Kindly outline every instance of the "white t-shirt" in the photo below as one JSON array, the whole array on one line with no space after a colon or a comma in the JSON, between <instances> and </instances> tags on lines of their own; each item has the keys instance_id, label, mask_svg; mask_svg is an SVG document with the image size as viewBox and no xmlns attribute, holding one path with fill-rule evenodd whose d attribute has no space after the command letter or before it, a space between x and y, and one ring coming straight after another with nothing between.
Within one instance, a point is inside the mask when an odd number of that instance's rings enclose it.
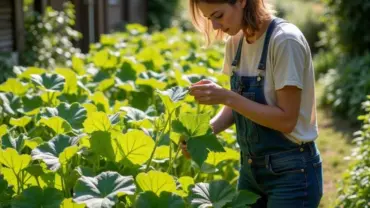
<instances>
[{"instance_id":1,"label":"white t-shirt","mask_svg":"<svg viewBox=\"0 0 370 208\"><path fill-rule=\"evenodd\" d=\"M282 89L285 86L295 86L301 89L301 101L298 120L294 130L289 134L285 134L288 139L298 143L302 141L306 142L315 140L318 136L318 129L316 115L315 90L314 92L315 82L313 65L309 45L301 31L294 25L290 23L281 23L275 29L270 40L268 53L266 70L262 71L257 68L261 58L266 32L254 43L249 44L244 40L239 65L237 69L238 73L243 76L256 76L260 73L265 76L264 93L267 103L273 106L277 106L277 95L276 90ZM237 35L231 37L226 41L224 65L222 72L230 76L232 71L231 64L236 54L240 38L242 37L243 33L241 30Z\"/></svg>"}]
</instances>

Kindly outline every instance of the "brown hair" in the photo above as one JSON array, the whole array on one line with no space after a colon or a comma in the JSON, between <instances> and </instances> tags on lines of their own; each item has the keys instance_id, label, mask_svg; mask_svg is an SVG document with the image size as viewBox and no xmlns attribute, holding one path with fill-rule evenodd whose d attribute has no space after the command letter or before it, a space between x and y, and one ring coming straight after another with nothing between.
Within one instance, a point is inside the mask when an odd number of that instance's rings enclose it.
<instances>
[{"instance_id":1,"label":"brown hair","mask_svg":"<svg viewBox=\"0 0 370 208\"><path fill-rule=\"evenodd\" d=\"M275 12L270 4L264 2L264 0L246 0L247 3L244 9L243 21L243 25L246 30L247 37L253 36L260 28L260 23L267 19L269 19ZM212 23L202 15L200 10L197 6L198 2L213 3L227 3L233 6L238 0L189 0L189 6L191 18L193 24L196 29L204 34L206 39L206 44L207 46L215 40L223 40L227 35L220 30L214 31L213 32Z\"/></svg>"}]
</instances>

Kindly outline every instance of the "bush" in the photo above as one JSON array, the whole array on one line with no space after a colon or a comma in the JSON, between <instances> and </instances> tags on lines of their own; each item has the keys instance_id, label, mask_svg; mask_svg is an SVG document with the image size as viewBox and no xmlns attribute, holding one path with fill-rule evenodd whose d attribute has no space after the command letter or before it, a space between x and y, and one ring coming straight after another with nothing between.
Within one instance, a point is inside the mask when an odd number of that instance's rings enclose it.
<instances>
[{"instance_id":1,"label":"bush","mask_svg":"<svg viewBox=\"0 0 370 208\"><path fill-rule=\"evenodd\" d=\"M361 55L365 53L370 49L370 27L365 27L369 24L369 19L368 15L370 12L369 0L323 0L326 5L328 10L325 16L324 20L327 29L320 35L321 37L322 43L326 45L331 48L339 47L344 52L349 54L350 56Z\"/></svg>"},{"instance_id":2,"label":"bush","mask_svg":"<svg viewBox=\"0 0 370 208\"><path fill-rule=\"evenodd\" d=\"M148 26L153 29L161 30L172 26L172 22L176 13L180 1L178 0L170 0L172 1L164 0L151 0L149 1L148 2Z\"/></svg>"},{"instance_id":3,"label":"bush","mask_svg":"<svg viewBox=\"0 0 370 208\"><path fill-rule=\"evenodd\" d=\"M367 54L362 57L357 57L350 59L343 59L339 64L337 69L333 69L328 72L322 80L325 88L323 98L322 96L321 104L326 105L331 105L334 112L339 115L349 120L353 124L359 124L356 116L363 114L360 104L366 100L366 95L370 94L370 54Z\"/></svg>"},{"instance_id":4,"label":"bush","mask_svg":"<svg viewBox=\"0 0 370 208\"><path fill-rule=\"evenodd\" d=\"M342 182L338 191L339 196L336 202L336 207L357 208L364 208L370 206L369 202L370 196L370 96L368 96L367 101L363 103L363 105L367 113L359 118L363 121L362 129L354 134L358 136L354 141L356 142L357 148L354 148L353 154L350 156L353 162L349 171L347 171L343 178Z\"/></svg>"},{"instance_id":5,"label":"bush","mask_svg":"<svg viewBox=\"0 0 370 208\"><path fill-rule=\"evenodd\" d=\"M78 53L79 49L73 47L73 41L77 40L81 37L80 33L72 29L75 23L75 13L73 4L67 1L64 5L64 10L59 12L52 9L52 8L48 6L43 16L38 13L30 10L25 9L25 26L26 36L25 51L21 54L20 59L21 65L30 66L36 66L46 68L53 68L58 65L67 66L71 64L70 60L73 54Z\"/></svg>"},{"instance_id":6,"label":"bush","mask_svg":"<svg viewBox=\"0 0 370 208\"><path fill-rule=\"evenodd\" d=\"M2 83L6 81L6 79L12 76L14 76L14 74L12 70L14 64L13 60L11 56L11 53L0 53L0 72L1 70L0 77L0 83Z\"/></svg>"}]
</instances>

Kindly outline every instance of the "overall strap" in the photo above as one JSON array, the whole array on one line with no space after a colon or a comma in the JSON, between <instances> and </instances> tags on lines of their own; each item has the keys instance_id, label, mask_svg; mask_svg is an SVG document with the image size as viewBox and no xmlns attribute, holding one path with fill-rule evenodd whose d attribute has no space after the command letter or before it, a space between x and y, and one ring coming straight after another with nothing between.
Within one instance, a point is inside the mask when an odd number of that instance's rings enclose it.
<instances>
[{"instance_id":1,"label":"overall strap","mask_svg":"<svg viewBox=\"0 0 370 208\"><path fill-rule=\"evenodd\" d=\"M283 19L279 18L274 18L270 24L267 30L264 42L263 50L260 61L258 67L259 70L265 70L266 68L266 64L268 49L271 36L273 32L277 25L281 24L282 23L287 22Z\"/></svg>"},{"instance_id":2,"label":"overall strap","mask_svg":"<svg viewBox=\"0 0 370 208\"><path fill-rule=\"evenodd\" d=\"M243 35L239 42L237 52L234 59L232 63L232 66L233 68L238 66L239 62L240 62L241 54L242 47L244 38L244 35Z\"/></svg>"}]
</instances>

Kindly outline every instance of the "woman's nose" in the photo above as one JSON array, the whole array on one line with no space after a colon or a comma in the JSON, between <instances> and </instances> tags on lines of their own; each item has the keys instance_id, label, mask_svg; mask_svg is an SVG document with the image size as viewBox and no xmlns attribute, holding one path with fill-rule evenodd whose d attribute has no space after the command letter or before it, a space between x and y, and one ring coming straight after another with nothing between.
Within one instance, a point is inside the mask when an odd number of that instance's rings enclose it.
<instances>
[{"instance_id":1,"label":"woman's nose","mask_svg":"<svg viewBox=\"0 0 370 208\"><path fill-rule=\"evenodd\" d=\"M214 30L218 30L218 29L222 28L222 25L216 21L212 20L212 25Z\"/></svg>"}]
</instances>

